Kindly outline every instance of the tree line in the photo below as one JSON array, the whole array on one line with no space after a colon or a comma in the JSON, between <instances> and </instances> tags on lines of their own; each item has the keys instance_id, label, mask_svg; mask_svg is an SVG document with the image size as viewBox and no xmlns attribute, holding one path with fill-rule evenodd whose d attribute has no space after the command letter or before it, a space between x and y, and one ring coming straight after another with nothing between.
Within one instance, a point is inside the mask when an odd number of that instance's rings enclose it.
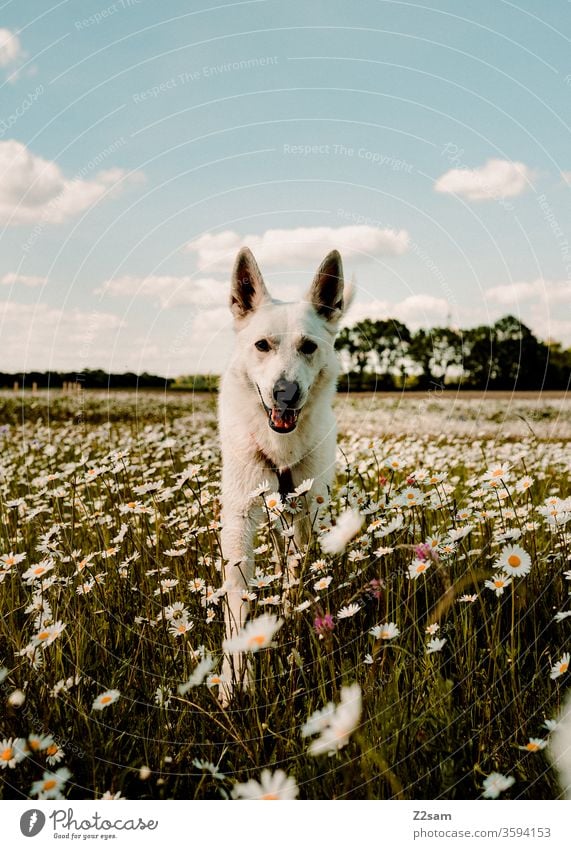
<instances>
[{"instance_id":1,"label":"tree line","mask_svg":"<svg viewBox=\"0 0 571 849\"><path fill-rule=\"evenodd\" d=\"M566 349L558 342L541 342L526 325L509 314L490 325L482 325L464 330L448 327L439 327L411 332L405 324L396 319L377 320L367 319L353 326L342 329L335 343L345 368L339 388L357 391L412 388L424 390L440 386L455 388L511 390L569 389L571 370L571 349Z\"/></svg>"},{"instance_id":2,"label":"tree line","mask_svg":"<svg viewBox=\"0 0 571 849\"><path fill-rule=\"evenodd\" d=\"M422 328L412 332L398 319L364 320L354 326L342 328L336 343L344 369L338 387L344 391L401 390L408 389L426 390L439 386L452 388L510 390L569 389L571 374L571 348L564 348L559 342L539 340L526 325L509 314L491 325L482 325L464 330L448 327ZM144 389L207 391L217 391L218 379L217 375L188 375L173 379L147 373L111 374L101 369L86 369L79 372L37 372L0 373L0 388L37 389Z\"/></svg>"}]
</instances>

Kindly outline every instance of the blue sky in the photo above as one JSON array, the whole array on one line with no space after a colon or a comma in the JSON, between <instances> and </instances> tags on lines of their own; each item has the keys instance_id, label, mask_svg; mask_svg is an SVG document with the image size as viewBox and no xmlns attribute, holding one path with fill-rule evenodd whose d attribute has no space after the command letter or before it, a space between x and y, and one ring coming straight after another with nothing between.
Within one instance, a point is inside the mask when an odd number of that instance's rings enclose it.
<instances>
[{"instance_id":1,"label":"blue sky","mask_svg":"<svg viewBox=\"0 0 571 849\"><path fill-rule=\"evenodd\" d=\"M487 322L511 311L541 335L571 342L571 135L571 4L564 2L393 2L382 0L348 3L265 0L225 4L120 0L116 2L10 2L0 7L0 369L98 367L175 374L222 369L233 337L226 303L229 275L236 250L247 236L273 293L287 298L303 292L322 256L334 246L342 251L347 276L355 276L358 295L350 318L398 316L412 327Z\"/></svg>"}]
</instances>

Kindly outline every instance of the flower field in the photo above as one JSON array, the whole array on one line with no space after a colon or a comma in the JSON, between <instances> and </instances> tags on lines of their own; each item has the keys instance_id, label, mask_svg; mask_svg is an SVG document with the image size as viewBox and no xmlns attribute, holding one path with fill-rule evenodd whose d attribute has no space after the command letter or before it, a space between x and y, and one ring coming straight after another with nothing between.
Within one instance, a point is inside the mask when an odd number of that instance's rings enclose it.
<instances>
[{"instance_id":1,"label":"flower field","mask_svg":"<svg viewBox=\"0 0 571 849\"><path fill-rule=\"evenodd\" d=\"M571 401L559 396L425 394L338 397L338 481L329 507L322 506L309 549L298 551L291 534L293 518L313 500L310 480L284 500L264 480L252 497L264 500L266 518L257 538L255 577L249 588L253 621L234 639L249 661L254 686L236 693L227 709L218 702L224 634L216 400L213 396L101 393L0 395L0 683L1 698L0 779L4 798L211 798L386 799L557 798L561 792L549 760L549 741L570 682L571 639Z\"/></svg>"}]
</instances>

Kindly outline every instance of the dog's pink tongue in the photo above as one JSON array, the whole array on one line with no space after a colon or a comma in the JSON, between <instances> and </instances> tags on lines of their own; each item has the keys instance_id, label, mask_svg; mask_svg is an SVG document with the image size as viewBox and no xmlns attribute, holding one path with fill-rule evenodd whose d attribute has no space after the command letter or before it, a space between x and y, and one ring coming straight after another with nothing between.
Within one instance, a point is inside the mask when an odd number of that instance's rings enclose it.
<instances>
[{"instance_id":1,"label":"dog's pink tongue","mask_svg":"<svg viewBox=\"0 0 571 849\"><path fill-rule=\"evenodd\" d=\"M286 424L279 410L273 407L271 414L273 424L277 427L282 427Z\"/></svg>"},{"instance_id":2,"label":"dog's pink tongue","mask_svg":"<svg viewBox=\"0 0 571 849\"><path fill-rule=\"evenodd\" d=\"M271 415L271 419L274 426L280 429L289 429L295 421L295 416L287 410L282 413L277 408L272 408Z\"/></svg>"}]
</instances>

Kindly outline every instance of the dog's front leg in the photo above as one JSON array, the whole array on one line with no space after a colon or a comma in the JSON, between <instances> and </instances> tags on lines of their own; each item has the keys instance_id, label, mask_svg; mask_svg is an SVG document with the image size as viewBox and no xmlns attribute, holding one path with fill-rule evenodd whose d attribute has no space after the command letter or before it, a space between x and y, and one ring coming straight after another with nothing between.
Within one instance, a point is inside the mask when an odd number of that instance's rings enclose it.
<instances>
[{"instance_id":1,"label":"dog's front leg","mask_svg":"<svg viewBox=\"0 0 571 849\"><path fill-rule=\"evenodd\" d=\"M247 595L254 568L253 553L253 542L259 511L252 509L241 515L238 511L223 513L222 521L222 551L224 560L225 614L225 639L233 638L245 624L249 611ZM223 704L227 704L236 685L248 685L247 674L247 666L243 654L238 652L228 653L224 657L222 672L222 677L225 682L220 689L219 698Z\"/></svg>"}]
</instances>

